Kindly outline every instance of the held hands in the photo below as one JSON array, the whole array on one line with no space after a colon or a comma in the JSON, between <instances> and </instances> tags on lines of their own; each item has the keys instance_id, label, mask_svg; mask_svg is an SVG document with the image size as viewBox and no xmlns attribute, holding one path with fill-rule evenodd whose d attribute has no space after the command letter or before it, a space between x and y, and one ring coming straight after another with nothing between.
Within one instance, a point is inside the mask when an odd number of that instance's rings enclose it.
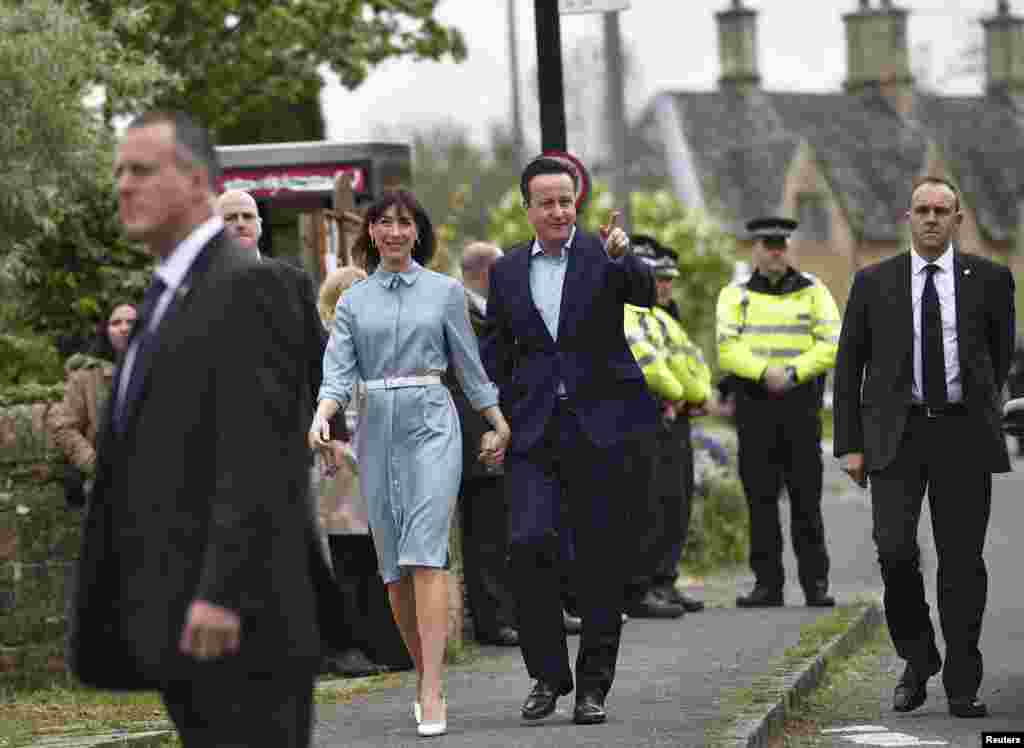
<instances>
[{"instance_id":1,"label":"held hands","mask_svg":"<svg viewBox=\"0 0 1024 748\"><path fill-rule=\"evenodd\" d=\"M790 378L785 369L781 367L771 366L766 369L763 375L762 380L765 387L771 392L777 394L783 393L790 388L791 382Z\"/></svg>"},{"instance_id":2,"label":"held hands","mask_svg":"<svg viewBox=\"0 0 1024 748\"><path fill-rule=\"evenodd\" d=\"M510 432L507 430L492 430L483 434L481 441L481 448L479 456L480 461L489 466L498 466L503 464L506 450L510 440Z\"/></svg>"},{"instance_id":3,"label":"held hands","mask_svg":"<svg viewBox=\"0 0 1024 748\"><path fill-rule=\"evenodd\" d=\"M865 468L864 453L848 453L843 458L843 469L857 485L863 488L867 488L868 480Z\"/></svg>"},{"instance_id":4,"label":"held hands","mask_svg":"<svg viewBox=\"0 0 1024 748\"><path fill-rule=\"evenodd\" d=\"M179 651L198 660L208 660L215 659L237 652L240 644L241 620L238 614L231 610L203 600L194 600L188 609L186 616L186 621L179 644Z\"/></svg>"},{"instance_id":5,"label":"held hands","mask_svg":"<svg viewBox=\"0 0 1024 748\"><path fill-rule=\"evenodd\" d=\"M621 216L620 212L613 210L610 214L608 223L600 228L600 234L605 243L606 251L611 258L616 259L622 257L625 253L629 246L629 237L622 228L618 226L618 222Z\"/></svg>"}]
</instances>

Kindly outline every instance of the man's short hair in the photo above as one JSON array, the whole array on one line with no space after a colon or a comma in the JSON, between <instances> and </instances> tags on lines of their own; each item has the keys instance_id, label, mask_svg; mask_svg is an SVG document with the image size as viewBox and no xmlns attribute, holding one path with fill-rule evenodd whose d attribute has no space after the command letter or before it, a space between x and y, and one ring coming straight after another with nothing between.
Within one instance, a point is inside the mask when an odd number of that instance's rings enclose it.
<instances>
[{"instance_id":1,"label":"man's short hair","mask_svg":"<svg viewBox=\"0 0 1024 748\"><path fill-rule=\"evenodd\" d=\"M946 187L954 194L954 212L960 212L960 194L959 190L953 182L945 178L932 175L927 175L915 178L912 184L911 198L921 186L928 184L941 185Z\"/></svg>"},{"instance_id":2,"label":"man's short hair","mask_svg":"<svg viewBox=\"0 0 1024 748\"><path fill-rule=\"evenodd\" d=\"M179 164L187 169L196 166L206 168L210 189L215 192L222 171L220 161L211 136L208 130L200 125L187 114L177 110L153 110L140 115L130 122L128 129L141 128L166 123L172 126Z\"/></svg>"},{"instance_id":3,"label":"man's short hair","mask_svg":"<svg viewBox=\"0 0 1024 748\"><path fill-rule=\"evenodd\" d=\"M530 201L529 184L534 177L550 174L567 174L572 180L574 191L579 189L578 175L575 169L568 163L560 159L549 156L540 156L529 163L523 170L520 182L521 192L524 204L528 205Z\"/></svg>"},{"instance_id":4,"label":"man's short hair","mask_svg":"<svg viewBox=\"0 0 1024 748\"><path fill-rule=\"evenodd\" d=\"M473 241L466 244L463 249L461 261L461 268L463 275L480 273L504 253L495 243L483 241Z\"/></svg>"}]
</instances>

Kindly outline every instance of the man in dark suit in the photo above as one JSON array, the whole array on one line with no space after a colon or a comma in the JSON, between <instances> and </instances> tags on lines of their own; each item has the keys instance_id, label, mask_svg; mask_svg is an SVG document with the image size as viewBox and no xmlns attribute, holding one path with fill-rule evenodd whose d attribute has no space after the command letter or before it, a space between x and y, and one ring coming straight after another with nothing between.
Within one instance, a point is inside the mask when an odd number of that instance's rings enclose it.
<instances>
[{"instance_id":1,"label":"man in dark suit","mask_svg":"<svg viewBox=\"0 0 1024 748\"><path fill-rule=\"evenodd\" d=\"M454 376L449 373L446 377L451 387L462 430L463 448L463 473L459 499L465 580L476 639L482 643L516 647L519 643L509 572L507 532L508 514L502 466L487 466L478 459L480 439L491 427L483 417L473 409ZM490 242L472 242L464 248L461 260L462 276L471 323L478 338L482 337L486 328L486 310L491 266L503 255L501 249Z\"/></svg>"},{"instance_id":2,"label":"man in dark suit","mask_svg":"<svg viewBox=\"0 0 1024 748\"><path fill-rule=\"evenodd\" d=\"M835 379L835 456L843 458L845 471L863 487L870 478L875 538L883 581L887 624L898 654L908 663L893 695L896 711L911 711L925 702L927 679L943 667L926 601L916 536L923 496L927 489L938 558L938 605L947 650L943 679L950 712L957 717L985 717L987 709L977 696L983 672L979 641L987 591L987 575L983 552L990 510L992 473L1009 472L1010 466L1000 421L1000 397L1012 357L1015 334L1014 283L1008 268L957 250L953 243L962 216L957 188L945 180L928 176L915 182L908 214L913 244L910 251L857 272L851 289L840 340Z\"/></svg>"},{"instance_id":3,"label":"man in dark suit","mask_svg":"<svg viewBox=\"0 0 1024 748\"><path fill-rule=\"evenodd\" d=\"M317 547L309 498L308 454L301 438L311 403L300 300L271 268L225 235L222 219L214 214L214 187L220 167L207 133L181 113L149 113L130 124L118 148L115 164L120 219L127 236L143 243L159 261L135 333L115 377L110 407L100 436L96 484L85 523L70 647L73 670L86 685L119 690L158 689L185 746L270 745L307 746L310 738L313 678L320 658L320 633L331 635L327 602L332 580Z\"/></svg>"},{"instance_id":4,"label":"man in dark suit","mask_svg":"<svg viewBox=\"0 0 1024 748\"><path fill-rule=\"evenodd\" d=\"M629 441L653 433L659 413L624 337L624 304L650 305L654 297L652 274L643 262L627 253L628 240L620 228L608 234L607 244L576 227L576 172L562 160L540 157L523 171L520 188L536 239L512 250L492 267L487 310L488 333L482 350L486 369L500 390L501 406L514 432L505 462L507 494L510 510L510 556L517 600L520 642L527 670L536 682L521 710L525 719L540 719L553 713L558 698L574 689L560 604L559 533L571 531L577 567L587 571L577 576L576 591L583 627L576 666L577 692L574 721L579 724L596 724L606 720L604 702L613 680L622 623L624 575L630 561L608 551L620 545L627 497L622 466ZM570 528L559 519L564 502Z\"/></svg>"},{"instance_id":5,"label":"man in dark suit","mask_svg":"<svg viewBox=\"0 0 1024 748\"><path fill-rule=\"evenodd\" d=\"M312 278L301 268L285 260L268 257L260 252L259 245L262 234L262 220L257 203L251 194L243 190L231 189L220 194L216 201L216 211L223 218L226 230L240 246L251 251L263 262L267 263L285 284L292 288L292 297L299 305L297 311L302 320L303 347L308 391L303 391L309 403L308 417L311 421L316 409L316 400L321 384L324 356L328 334L319 316ZM356 569L352 559L345 563L340 558L332 558L333 572L339 586L339 593L346 599L345 615L333 625L337 638L345 638L350 643L340 651L325 654L320 670L348 677L363 677L380 673L383 667L375 662L362 649L366 642L376 639L398 642L398 631L387 625L392 623L390 616L385 620L391 637L381 637L379 631L370 631L364 616L353 615L358 609L357 595L353 591L353 577L366 577L366 568ZM332 454L336 463L327 469L333 470L346 459L341 441L334 441ZM343 435L347 432L343 413L332 420L332 433ZM375 557L365 552L359 560L373 559L373 575L376 571ZM404 664L409 658L402 652L396 664Z\"/></svg>"}]
</instances>

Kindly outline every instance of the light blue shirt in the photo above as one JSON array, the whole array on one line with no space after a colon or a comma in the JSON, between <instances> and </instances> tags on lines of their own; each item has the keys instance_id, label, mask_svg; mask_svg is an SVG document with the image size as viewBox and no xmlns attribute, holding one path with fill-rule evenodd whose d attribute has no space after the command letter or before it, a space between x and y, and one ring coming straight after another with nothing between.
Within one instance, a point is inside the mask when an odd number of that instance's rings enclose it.
<instances>
[{"instance_id":1,"label":"light blue shirt","mask_svg":"<svg viewBox=\"0 0 1024 748\"><path fill-rule=\"evenodd\" d=\"M562 247L562 252L556 257L545 254L539 240L535 240L531 249L530 273L530 286L532 299L542 318L553 340L557 340L561 304L564 284L568 263L568 256L577 228L573 226L568 239Z\"/></svg>"}]
</instances>

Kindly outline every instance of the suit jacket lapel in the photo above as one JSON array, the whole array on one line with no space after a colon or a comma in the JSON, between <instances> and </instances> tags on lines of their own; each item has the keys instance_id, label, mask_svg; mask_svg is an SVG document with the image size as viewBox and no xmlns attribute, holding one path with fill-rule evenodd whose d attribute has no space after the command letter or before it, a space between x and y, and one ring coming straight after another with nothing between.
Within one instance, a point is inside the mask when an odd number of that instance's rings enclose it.
<instances>
[{"instance_id":1,"label":"suit jacket lapel","mask_svg":"<svg viewBox=\"0 0 1024 748\"><path fill-rule=\"evenodd\" d=\"M584 252L582 237L578 228L572 245L568 251L568 264L564 281L560 306L558 333L558 339L563 340L567 330L572 329L569 318L576 307L569 300L577 297L573 290L579 285L587 265L586 258L579 257Z\"/></svg>"},{"instance_id":2,"label":"suit jacket lapel","mask_svg":"<svg viewBox=\"0 0 1024 748\"><path fill-rule=\"evenodd\" d=\"M971 282L971 259L965 254L956 249L954 253L954 292L956 316L958 360L962 387L966 383L965 370L965 361L969 359L966 349L969 343L970 336L964 334L963 320L965 308L972 309L976 302L975 293L976 284Z\"/></svg>"},{"instance_id":3,"label":"suit jacket lapel","mask_svg":"<svg viewBox=\"0 0 1024 748\"><path fill-rule=\"evenodd\" d=\"M176 324L180 323L181 314L187 307L192 298L194 287L199 284L215 253L212 248L220 245L220 233L205 245L193 262L183 282L176 290L162 318L157 332L158 338L155 346L148 356L136 361L136 366L140 367L136 375L142 377L140 389L135 401L126 404L126 418L130 428L141 404L146 400L154 361L166 352L169 341L173 339Z\"/></svg>"},{"instance_id":4,"label":"suit jacket lapel","mask_svg":"<svg viewBox=\"0 0 1024 748\"><path fill-rule=\"evenodd\" d=\"M909 360L910 364L911 377L913 377L913 360L914 316L912 290L912 265L909 251L905 252L899 265L899 280L893 291L897 304L897 319L903 320L902 325L897 328L898 344L897 352L902 357Z\"/></svg>"}]
</instances>

